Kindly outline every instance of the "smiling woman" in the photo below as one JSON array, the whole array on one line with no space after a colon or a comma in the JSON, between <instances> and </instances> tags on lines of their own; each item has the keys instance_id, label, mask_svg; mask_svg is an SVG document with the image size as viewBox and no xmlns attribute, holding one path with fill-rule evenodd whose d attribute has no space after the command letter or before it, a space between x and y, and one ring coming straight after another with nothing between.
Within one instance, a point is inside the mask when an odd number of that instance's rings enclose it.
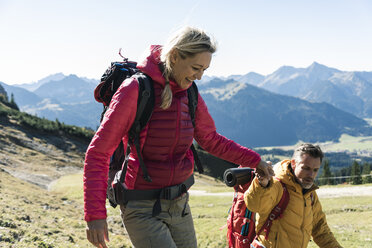
<instances>
[{"instance_id":1,"label":"smiling woman","mask_svg":"<svg viewBox=\"0 0 372 248\"><path fill-rule=\"evenodd\" d=\"M203 72L210 66L212 55L216 50L215 42L203 31L197 28L186 27L177 32L164 46L152 45L147 58L136 66L141 72L151 77L155 102L151 116L145 127L140 131L139 140L136 145L142 149L137 153L132 140L128 141L128 134L136 116L140 83L135 76L125 80L114 95L98 130L87 150L84 169L84 185L85 219L87 223L87 237L90 242L98 247L107 247L108 235L107 216L105 207L106 197L107 177L110 158L120 142L131 148L124 166L127 166L121 197L126 199L119 203L123 222L134 247L152 247L189 248L197 246L194 224L189 205L189 189L194 183L194 157L191 148L194 138L205 151L217 157L243 166L261 169L265 175L271 174L270 165L262 160L257 153L217 133L214 122L201 95L195 93L197 99L193 114L189 104L189 97L187 88L196 86L193 81L202 77Z\"/></svg>"},{"instance_id":2,"label":"smiling woman","mask_svg":"<svg viewBox=\"0 0 372 248\"><path fill-rule=\"evenodd\" d=\"M202 30L194 29L190 27L182 29L172 37L162 49L161 60L163 63L163 73L166 80L165 86L162 95L162 103L161 107L165 109L169 107L172 101L172 92L169 84L169 80L173 79L182 89L186 89L191 86L192 81L197 79L200 80L204 72L210 65L212 55L216 50L216 43Z\"/></svg>"}]
</instances>

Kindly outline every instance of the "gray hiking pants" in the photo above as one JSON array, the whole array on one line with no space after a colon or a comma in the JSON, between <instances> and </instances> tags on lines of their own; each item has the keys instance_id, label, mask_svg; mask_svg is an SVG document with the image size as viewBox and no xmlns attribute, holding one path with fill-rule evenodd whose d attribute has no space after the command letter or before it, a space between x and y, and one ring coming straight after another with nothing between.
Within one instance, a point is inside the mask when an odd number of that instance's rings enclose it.
<instances>
[{"instance_id":1,"label":"gray hiking pants","mask_svg":"<svg viewBox=\"0 0 372 248\"><path fill-rule=\"evenodd\" d=\"M193 221L188 201L188 193L174 200L160 200L161 204L161 213L153 218L152 215L153 207L156 200L135 200L129 201L125 207L121 206L121 217L134 247L139 248L196 248L197 244ZM182 212L184 212L184 216L182 216Z\"/></svg>"}]
</instances>

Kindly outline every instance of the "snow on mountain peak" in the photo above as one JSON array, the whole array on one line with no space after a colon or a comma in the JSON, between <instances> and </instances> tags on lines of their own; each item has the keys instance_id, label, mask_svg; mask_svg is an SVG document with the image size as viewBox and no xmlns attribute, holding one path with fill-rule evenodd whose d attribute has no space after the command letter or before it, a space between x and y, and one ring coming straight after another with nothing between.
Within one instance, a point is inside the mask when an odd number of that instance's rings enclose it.
<instances>
[{"instance_id":1,"label":"snow on mountain peak","mask_svg":"<svg viewBox=\"0 0 372 248\"><path fill-rule=\"evenodd\" d=\"M203 90L202 92L203 94L210 93L215 99L223 101L231 98L238 93L238 92L248 86L244 83L238 82L233 82L228 84L224 86L226 87L212 88L212 87L206 90Z\"/></svg>"}]
</instances>

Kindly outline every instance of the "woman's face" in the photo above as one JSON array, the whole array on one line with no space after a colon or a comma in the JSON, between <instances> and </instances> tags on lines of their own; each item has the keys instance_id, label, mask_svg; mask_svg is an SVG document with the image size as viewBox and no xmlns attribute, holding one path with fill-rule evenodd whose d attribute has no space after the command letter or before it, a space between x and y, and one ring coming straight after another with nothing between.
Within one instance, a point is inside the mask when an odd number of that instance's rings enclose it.
<instances>
[{"instance_id":1,"label":"woman's face","mask_svg":"<svg viewBox=\"0 0 372 248\"><path fill-rule=\"evenodd\" d=\"M189 87L191 83L195 80L200 80L204 72L209 66L211 61L212 55L210 52L205 52L199 53L192 57L188 57L184 59L180 57L177 51L175 51L171 58L172 66L173 78L179 86L183 89L185 89Z\"/></svg>"}]
</instances>

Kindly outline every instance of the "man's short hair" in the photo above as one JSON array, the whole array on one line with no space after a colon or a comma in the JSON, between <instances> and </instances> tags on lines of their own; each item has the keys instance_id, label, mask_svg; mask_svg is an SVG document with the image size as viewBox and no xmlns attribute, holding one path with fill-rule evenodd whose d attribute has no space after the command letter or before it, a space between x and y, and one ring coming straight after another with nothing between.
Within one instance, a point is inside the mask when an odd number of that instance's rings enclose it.
<instances>
[{"instance_id":1,"label":"man's short hair","mask_svg":"<svg viewBox=\"0 0 372 248\"><path fill-rule=\"evenodd\" d=\"M307 154L314 158L320 158L321 163L322 162L324 155L324 154L321 149L318 145L314 145L309 143L304 143L297 147L294 151L292 158L298 160L296 159L300 159L303 154Z\"/></svg>"}]
</instances>

